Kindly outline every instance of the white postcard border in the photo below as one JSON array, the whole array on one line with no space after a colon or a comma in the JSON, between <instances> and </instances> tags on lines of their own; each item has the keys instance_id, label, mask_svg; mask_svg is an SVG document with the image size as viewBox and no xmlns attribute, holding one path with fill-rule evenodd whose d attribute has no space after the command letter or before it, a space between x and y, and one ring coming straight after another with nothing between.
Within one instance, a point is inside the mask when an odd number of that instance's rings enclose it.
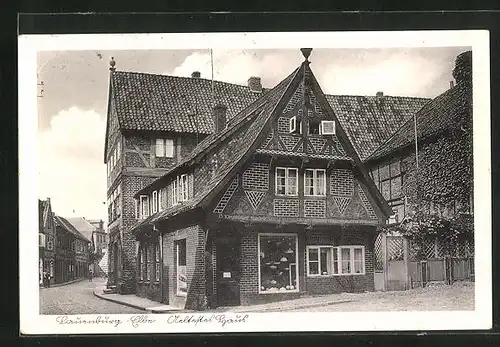
<instances>
[{"instance_id":1,"label":"white postcard border","mask_svg":"<svg viewBox=\"0 0 500 347\"><path fill-rule=\"evenodd\" d=\"M489 32L484 30L461 30L453 31L346 32L233 33L163 34L144 34L122 35L118 34L68 35L28 35L19 37L19 226L20 329L22 334L84 334L107 333L160 333L294 331L462 330L475 329L488 329L492 327L491 234L491 180L489 54ZM164 314L146 316L156 322L132 325L134 315L70 315L67 319L94 320L122 320L116 327L113 323L63 324L56 322L59 316L39 315L38 254L37 158L35 141L37 134L37 51L71 50L194 49L199 48L228 49L234 48L259 49L299 48L303 47L326 48L452 47L453 46L471 46L473 51L473 110L475 239L475 268L475 311L423 312L262 313L237 314L225 313L225 319L242 320L238 322L227 322L223 326L221 317L213 317L211 313L181 314L186 322L188 316L194 316L190 322L172 323L174 315ZM200 321L203 316L206 322Z\"/></svg>"}]
</instances>

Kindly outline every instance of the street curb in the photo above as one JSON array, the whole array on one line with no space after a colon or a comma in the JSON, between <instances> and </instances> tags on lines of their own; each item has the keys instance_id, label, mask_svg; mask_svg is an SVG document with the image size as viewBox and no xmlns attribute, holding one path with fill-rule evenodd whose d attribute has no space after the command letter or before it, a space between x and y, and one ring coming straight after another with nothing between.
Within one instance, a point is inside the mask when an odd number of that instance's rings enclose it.
<instances>
[{"instance_id":1,"label":"street curb","mask_svg":"<svg viewBox=\"0 0 500 347\"><path fill-rule=\"evenodd\" d=\"M144 307L132 304L114 299L107 297L105 297L105 294L98 294L96 290L93 291L94 296L95 296L101 299L115 303L130 307L138 309L143 311L147 311L148 310Z\"/></svg>"},{"instance_id":2,"label":"street curb","mask_svg":"<svg viewBox=\"0 0 500 347\"><path fill-rule=\"evenodd\" d=\"M79 279L67 282L56 284L50 285L50 287L44 287L42 286L38 288L40 289L48 289L63 286L69 285L75 283L80 282L84 280L88 280L88 278L81 278Z\"/></svg>"},{"instance_id":3,"label":"street curb","mask_svg":"<svg viewBox=\"0 0 500 347\"><path fill-rule=\"evenodd\" d=\"M249 313L270 312L291 311L301 309L317 307L325 306L329 306L337 304L346 303L356 301L354 300L342 300L338 301L331 301L319 303L311 304L307 304L299 305L291 307L273 308L270 308L252 311L248 311Z\"/></svg>"}]
</instances>

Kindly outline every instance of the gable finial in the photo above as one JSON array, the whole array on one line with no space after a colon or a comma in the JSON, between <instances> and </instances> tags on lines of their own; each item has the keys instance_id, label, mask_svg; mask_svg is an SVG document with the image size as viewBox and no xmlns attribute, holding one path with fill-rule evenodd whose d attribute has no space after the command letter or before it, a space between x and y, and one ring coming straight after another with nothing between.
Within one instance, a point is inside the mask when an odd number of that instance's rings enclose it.
<instances>
[{"instance_id":1,"label":"gable finial","mask_svg":"<svg viewBox=\"0 0 500 347\"><path fill-rule=\"evenodd\" d=\"M302 53L306 61L308 61L308 59L313 49L311 48L301 48L300 50Z\"/></svg>"},{"instance_id":2,"label":"gable finial","mask_svg":"<svg viewBox=\"0 0 500 347\"><path fill-rule=\"evenodd\" d=\"M111 71L115 71L116 67L115 69L116 61L115 62L114 57L111 57L111 59L109 63L110 67L109 70Z\"/></svg>"}]
</instances>

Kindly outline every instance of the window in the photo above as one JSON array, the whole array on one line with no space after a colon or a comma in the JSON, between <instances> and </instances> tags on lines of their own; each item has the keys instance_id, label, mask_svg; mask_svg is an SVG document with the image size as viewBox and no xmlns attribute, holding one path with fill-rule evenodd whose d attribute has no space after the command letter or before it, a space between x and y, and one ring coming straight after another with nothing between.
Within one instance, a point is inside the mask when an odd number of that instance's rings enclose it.
<instances>
[{"instance_id":1,"label":"window","mask_svg":"<svg viewBox=\"0 0 500 347\"><path fill-rule=\"evenodd\" d=\"M176 263L177 281L177 295L183 296L187 295L187 286L186 251L186 240L175 241Z\"/></svg>"},{"instance_id":2,"label":"window","mask_svg":"<svg viewBox=\"0 0 500 347\"><path fill-rule=\"evenodd\" d=\"M165 193L165 189L163 188L159 190L158 197L158 211L162 211L164 207L163 206L165 199L164 195Z\"/></svg>"},{"instance_id":3,"label":"window","mask_svg":"<svg viewBox=\"0 0 500 347\"><path fill-rule=\"evenodd\" d=\"M337 247L329 246L307 246L307 275L311 277L318 276L345 275L365 274L364 251L364 246L341 246Z\"/></svg>"},{"instance_id":4,"label":"window","mask_svg":"<svg viewBox=\"0 0 500 347\"><path fill-rule=\"evenodd\" d=\"M294 116L289 119L289 132L292 133L298 134L299 132L301 135L302 131L302 122L299 120L298 120L296 116Z\"/></svg>"},{"instance_id":5,"label":"window","mask_svg":"<svg viewBox=\"0 0 500 347\"><path fill-rule=\"evenodd\" d=\"M139 270L140 280L143 281L145 276L146 258L147 258L146 249L146 245L145 243L141 243L140 245L139 252Z\"/></svg>"},{"instance_id":6,"label":"window","mask_svg":"<svg viewBox=\"0 0 500 347\"><path fill-rule=\"evenodd\" d=\"M405 215L405 209L406 205L402 187L403 186L404 172L401 164L401 160L396 160L396 161L376 167L371 170L371 176L382 195L393 209L394 215L389 219L389 223L402 221Z\"/></svg>"},{"instance_id":7,"label":"window","mask_svg":"<svg viewBox=\"0 0 500 347\"><path fill-rule=\"evenodd\" d=\"M289 195L294 196L298 195L298 169L294 168L288 168L276 167L276 195Z\"/></svg>"},{"instance_id":8,"label":"window","mask_svg":"<svg viewBox=\"0 0 500 347\"><path fill-rule=\"evenodd\" d=\"M156 213L158 210L158 193L157 191L153 191L152 194L152 214Z\"/></svg>"},{"instance_id":9,"label":"window","mask_svg":"<svg viewBox=\"0 0 500 347\"><path fill-rule=\"evenodd\" d=\"M259 272L259 280L260 284L259 293L263 294L267 294L287 292L295 292L299 290L298 275L298 267L295 265L298 263L297 238L297 234L258 234Z\"/></svg>"},{"instance_id":10,"label":"window","mask_svg":"<svg viewBox=\"0 0 500 347\"><path fill-rule=\"evenodd\" d=\"M181 202L186 201L189 199L189 194L188 175L186 174L182 174L172 181L172 204L175 205Z\"/></svg>"},{"instance_id":11,"label":"window","mask_svg":"<svg viewBox=\"0 0 500 347\"><path fill-rule=\"evenodd\" d=\"M178 200L181 201L187 201L188 199L188 176L185 174L184 174L180 176L179 181L179 196Z\"/></svg>"},{"instance_id":12,"label":"window","mask_svg":"<svg viewBox=\"0 0 500 347\"><path fill-rule=\"evenodd\" d=\"M178 198L178 189L177 180L173 180L172 183L171 188L172 186L172 204L175 205L179 203Z\"/></svg>"},{"instance_id":13,"label":"window","mask_svg":"<svg viewBox=\"0 0 500 347\"><path fill-rule=\"evenodd\" d=\"M154 251L154 244L152 243L148 243L146 248L147 252L147 257L146 262L147 260L146 280L149 281L151 280L151 276L153 271L154 257L153 253Z\"/></svg>"},{"instance_id":14,"label":"window","mask_svg":"<svg viewBox=\"0 0 500 347\"><path fill-rule=\"evenodd\" d=\"M335 121L321 121L321 125L320 132L322 135L335 135L336 133L336 125Z\"/></svg>"},{"instance_id":15,"label":"window","mask_svg":"<svg viewBox=\"0 0 500 347\"><path fill-rule=\"evenodd\" d=\"M139 218L142 219L147 218L149 215L149 197L146 195L141 195L139 200Z\"/></svg>"},{"instance_id":16,"label":"window","mask_svg":"<svg viewBox=\"0 0 500 347\"><path fill-rule=\"evenodd\" d=\"M307 246L307 265L308 263L307 272L308 276L325 276L339 273L338 272L338 267L334 268L333 264L333 258L334 248L330 246Z\"/></svg>"},{"instance_id":17,"label":"window","mask_svg":"<svg viewBox=\"0 0 500 347\"><path fill-rule=\"evenodd\" d=\"M121 215L121 204L120 200L121 190L121 184L119 184L111 193L107 200L108 207L108 211L109 221L113 221Z\"/></svg>"},{"instance_id":18,"label":"window","mask_svg":"<svg viewBox=\"0 0 500 347\"><path fill-rule=\"evenodd\" d=\"M49 250L53 250L54 248L54 240L53 236L48 236L47 239L47 249Z\"/></svg>"},{"instance_id":19,"label":"window","mask_svg":"<svg viewBox=\"0 0 500 347\"><path fill-rule=\"evenodd\" d=\"M308 130L310 135L319 135L320 133L320 121L315 119L309 119L308 126L309 124Z\"/></svg>"},{"instance_id":20,"label":"window","mask_svg":"<svg viewBox=\"0 0 500 347\"><path fill-rule=\"evenodd\" d=\"M160 258L160 244L159 240L157 241L155 245L155 281L158 282L160 281L160 273L161 269Z\"/></svg>"},{"instance_id":21,"label":"window","mask_svg":"<svg viewBox=\"0 0 500 347\"><path fill-rule=\"evenodd\" d=\"M40 247L45 248L45 234L39 233L39 245Z\"/></svg>"},{"instance_id":22,"label":"window","mask_svg":"<svg viewBox=\"0 0 500 347\"><path fill-rule=\"evenodd\" d=\"M323 169L306 169L304 175L304 196L326 196L326 171Z\"/></svg>"},{"instance_id":23,"label":"window","mask_svg":"<svg viewBox=\"0 0 500 347\"><path fill-rule=\"evenodd\" d=\"M173 158L174 156L174 148L173 139L156 139L156 157L164 157Z\"/></svg>"}]
</instances>

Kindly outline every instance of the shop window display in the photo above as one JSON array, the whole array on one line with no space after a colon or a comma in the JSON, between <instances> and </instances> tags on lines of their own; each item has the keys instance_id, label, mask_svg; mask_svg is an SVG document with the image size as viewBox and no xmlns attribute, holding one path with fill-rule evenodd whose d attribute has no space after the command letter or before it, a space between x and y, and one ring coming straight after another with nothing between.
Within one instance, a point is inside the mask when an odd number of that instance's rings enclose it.
<instances>
[{"instance_id":1,"label":"shop window display","mask_svg":"<svg viewBox=\"0 0 500 347\"><path fill-rule=\"evenodd\" d=\"M298 261L297 244L297 235L269 234L259 234L259 241L260 293L287 292L298 291L298 282L297 265Z\"/></svg>"}]
</instances>

